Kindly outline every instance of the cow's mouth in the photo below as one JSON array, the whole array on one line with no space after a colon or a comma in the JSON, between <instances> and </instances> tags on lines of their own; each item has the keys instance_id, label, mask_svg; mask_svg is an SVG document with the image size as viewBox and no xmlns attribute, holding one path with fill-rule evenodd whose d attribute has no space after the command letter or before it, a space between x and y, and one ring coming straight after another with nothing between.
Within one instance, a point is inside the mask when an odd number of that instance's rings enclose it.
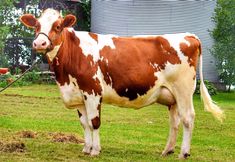
<instances>
[{"instance_id":1,"label":"cow's mouth","mask_svg":"<svg viewBox=\"0 0 235 162\"><path fill-rule=\"evenodd\" d=\"M54 49L50 47L49 47L45 49L42 48L34 49L36 53L45 55L46 54L51 51Z\"/></svg>"}]
</instances>

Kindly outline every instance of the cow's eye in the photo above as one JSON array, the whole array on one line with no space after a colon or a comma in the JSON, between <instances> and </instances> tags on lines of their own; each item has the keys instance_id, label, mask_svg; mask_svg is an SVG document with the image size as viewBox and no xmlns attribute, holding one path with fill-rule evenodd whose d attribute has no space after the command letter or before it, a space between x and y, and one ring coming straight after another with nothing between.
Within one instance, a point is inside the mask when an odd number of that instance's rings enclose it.
<instances>
[{"instance_id":1,"label":"cow's eye","mask_svg":"<svg viewBox=\"0 0 235 162\"><path fill-rule=\"evenodd\" d=\"M61 27L60 25L57 25L56 28L57 31L60 31Z\"/></svg>"}]
</instances>

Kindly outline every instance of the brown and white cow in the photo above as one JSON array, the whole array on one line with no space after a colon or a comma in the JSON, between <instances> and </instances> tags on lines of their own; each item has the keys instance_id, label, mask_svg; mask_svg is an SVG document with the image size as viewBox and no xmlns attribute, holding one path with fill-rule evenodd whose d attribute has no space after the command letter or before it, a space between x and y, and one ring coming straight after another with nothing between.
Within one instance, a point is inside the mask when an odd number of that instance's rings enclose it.
<instances>
[{"instance_id":1,"label":"brown and white cow","mask_svg":"<svg viewBox=\"0 0 235 162\"><path fill-rule=\"evenodd\" d=\"M166 155L173 153L179 124L183 122L183 140L181 149L180 158L186 158L190 152L190 145L195 114L193 104L193 94L195 89L196 79L196 69L198 57L200 58L200 76L201 82L200 89L204 103L205 109L213 113L214 116L221 120L223 114L219 107L214 104L203 82L202 67L201 42L196 35L188 33L159 35L127 37L120 37L113 35L104 35L87 32L76 31L71 27L77 21L74 15L68 15L63 18L59 12L52 9L46 9L37 20L32 14L25 14L20 19L26 26L35 29L36 38L33 42L33 48L37 51L45 54L54 70L63 101L66 107L78 109L80 120L85 132L85 143L83 152L93 156L99 154L101 150L99 134L101 103L108 103L136 109L147 106L151 104L159 103L169 107L170 129L169 138L162 155Z\"/></svg>"}]
</instances>

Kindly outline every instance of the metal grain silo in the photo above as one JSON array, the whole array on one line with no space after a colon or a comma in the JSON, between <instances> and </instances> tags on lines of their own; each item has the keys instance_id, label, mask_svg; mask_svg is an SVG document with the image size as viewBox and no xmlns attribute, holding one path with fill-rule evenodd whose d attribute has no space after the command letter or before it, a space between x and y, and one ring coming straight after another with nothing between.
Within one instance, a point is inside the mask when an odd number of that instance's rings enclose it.
<instances>
[{"instance_id":1,"label":"metal grain silo","mask_svg":"<svg viewBox=\"0 0 235 162\"><path fill-rule=\"evenodd\" d=\"M213 24L211 20L216 4L216 1L200 0L201 1L187 0L183 1L179 0L92 0L91 21L91 31L93 32L107 34L114 34L124 36L140 35L163 34L186 32L190 32L198 35L202 42L203 51L204 73L205 78L213 82L218 82L218 75L216 71L214 58L210 55L209 50L212 46L213 41L209 34L208 30L213 30Z\"/></svg>"}]
</instances>

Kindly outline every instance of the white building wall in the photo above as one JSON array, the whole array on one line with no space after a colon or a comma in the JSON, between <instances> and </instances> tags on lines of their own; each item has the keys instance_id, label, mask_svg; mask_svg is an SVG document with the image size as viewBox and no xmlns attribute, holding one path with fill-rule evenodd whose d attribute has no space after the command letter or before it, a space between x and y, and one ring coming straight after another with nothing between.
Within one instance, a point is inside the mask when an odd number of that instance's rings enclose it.
<instances>
[{"instance_id":1,"label":"white building wall","mask_svg":"<svg viewBox=\"0 0 235 162\"><path fill-rule=\"evenodd\" d=\"M91 31L93 32L105 34L114 34L122 36L142 35L147 34L145 35L157 34L155 35L171 33L190 32L198 35L202 42L203 55L204 71L204 78L214 82L218 82L218 77L215 66L215 62L212 56L210 55L209 50L212 47L213 41L209 34L208 30L213 30L213 24L211 20L216 4L216 1L210 1L204 0L196 1L188 0L184 1L176 0L92 0L91 21Z\"/></svg>"}]
</instances>

